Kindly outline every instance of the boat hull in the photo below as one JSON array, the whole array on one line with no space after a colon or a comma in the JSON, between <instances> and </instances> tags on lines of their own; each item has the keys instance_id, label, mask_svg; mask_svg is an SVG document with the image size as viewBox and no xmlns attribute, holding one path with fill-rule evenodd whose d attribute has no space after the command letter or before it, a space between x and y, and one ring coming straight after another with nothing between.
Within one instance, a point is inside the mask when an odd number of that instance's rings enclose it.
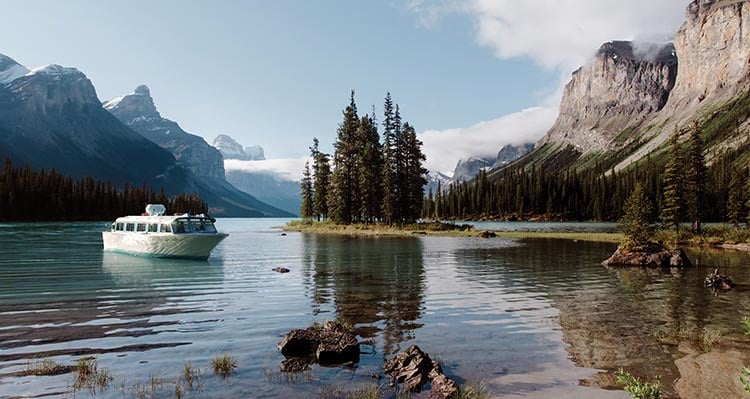
<instances>
[{"instance_id":1,"label":"boat hull","mask_svg":"<svg viewBox=\"0 0 750 399\"><path fill-rule=\"evenodd\" d=\"M219 233L213 234L186 234L152 233L114 232L102 232L104 250L142 256L196 259L207 259L218 243L229 235Z\"/></svg>"}]
</instances>

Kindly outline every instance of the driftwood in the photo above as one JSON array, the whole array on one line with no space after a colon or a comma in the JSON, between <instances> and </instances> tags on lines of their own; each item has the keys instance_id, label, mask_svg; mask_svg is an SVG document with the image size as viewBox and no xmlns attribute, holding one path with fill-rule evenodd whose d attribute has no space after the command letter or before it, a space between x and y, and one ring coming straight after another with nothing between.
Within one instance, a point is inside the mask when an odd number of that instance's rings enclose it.
<instances>
[{"instance_id":1,"label":"driftwood","mask_svg":"<svg viewBox=\"0 0 750 399\"><path fill-rule=\"evenodd\" d=\"M708 274L704 281L704 286L708 288L726 290L731 289L737 285L732 281L730 277L723 275L719 274L718 269L714 269L713 273Z\"/></svg>"},{"instance_id":2,"label":"driftwood","mask_svg":"<svg viewBox=\"0 0 750 399\"><path fill-rule=\"evenodd\" d=\"M439 364L431 360L428 354L424 353L417 345L412 345L405 350L386 362L384 366L384 372L390 377L392 384L401 383L408 391L415 392L421 392L423 386L429 381L431 386L429 398L434 399L444 399L455 398L458 394L458 385L452 380L443 374L442 370Z\"/></svg>"}]
</instances>

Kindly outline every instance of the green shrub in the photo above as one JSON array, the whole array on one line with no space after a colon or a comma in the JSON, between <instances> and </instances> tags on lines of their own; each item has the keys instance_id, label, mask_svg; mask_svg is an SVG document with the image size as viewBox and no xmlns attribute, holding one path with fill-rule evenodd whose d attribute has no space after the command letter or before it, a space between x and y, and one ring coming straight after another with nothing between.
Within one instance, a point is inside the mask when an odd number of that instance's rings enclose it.
<instances>
[{"instance_id":1,"label":"green shrub","mask_svg":"<svg viewBox=\"0 0 750 399\"><path fill-rule=\"evenodd\" d=\"M633 399L660 399L664 392L658 376L657 376L656 381L652 383L644 382L621 368L616 371L617 382L623 386L624 390L630 394Z\"/></svg>"}]
</instances>

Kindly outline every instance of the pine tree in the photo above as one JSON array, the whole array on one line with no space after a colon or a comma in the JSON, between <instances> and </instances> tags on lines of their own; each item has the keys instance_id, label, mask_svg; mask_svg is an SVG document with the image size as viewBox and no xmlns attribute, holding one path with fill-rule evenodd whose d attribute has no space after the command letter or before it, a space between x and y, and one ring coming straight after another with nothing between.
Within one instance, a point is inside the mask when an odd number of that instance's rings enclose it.
<instances>
[{"instance_id":1,"label":"pine tree","mask_svg":"<svg viewBox=\"0 0 750 399\"><path fill-rule=\"evenodd\" d=\"M363 116L360 120L358 131L359 143L358 147L361 152L361 161L358 166L359 204L359 211L362 222L368 223L375 222L380 219L383 194L383 189L380 183L380 178L383 167L383 151L380 142L380 138L374 118L369 116Z\"/></svg>"},{"instance_id":2,"label":"pine tree","mask_svg":"<svg viewBox=\"0 0 750 399\"><path fill-rule=\"evenodd\" d=\"M359 122L353 89L352 91L349 104L343 112L343 120L338 129L334 157L334 168L330 190L328 194L328 203L330 216L337 224L351 224L354 220L354 214L360 210L356 203L359 198L358 189L358 179L357 166L359 162L357 143L357 133Z\"/></svg>"},{"instance_id":3,"label":"pine tree","mask_svg":"<svg viewBox=\"0 0 750 399\"><path fill-rule=\"evenodd\" d=\"M383 135L383 162L381 175L382 181L382 191L383 195L382 204L382 218L384 223L388 225L392 224L395 218L396 208L395 192L396 188L395 163L394 108L390 93L388 92L385 99L384 106Z\"/></svg>"},{"instance_id":4,"label":"pine tree","mask_svg":"<svg viewBox=\"0 0 750 399\"><path fill-rule=\"evenodd\" d=\"M744 192L745 186L744 177L745 173L736 168L732 170L731 179L729 184L729 188L727 206L727 217L729 222L737 229L739 229L739 222L745 218Z\"/></svg>"},{"instance_id":5,"label":"pine tree","mask_svg":"<svg viewBox=\"0 0 750 399\"><path fill-rule=\"evenodd\" d=\"M301 197L300 216L304 219L310 219L314 216L313 198L314 194L313 189L313 184L310 170L309 161L306 161L303 173L303 177L301 183Z\"/></svg>"},{"instance_id":6,"label":"pine tree","mask_svg":"<svg viewBox=\"0 0 750 399\"><path fill-rule=\"evenodd\" d=\"M679 239L679 226L683 210L683 183L681 167L683 163L680 155L679 138L679 132L676 127L670 139L669 156L664 171L662 196L663 196L660 218L662 225L666 228L674 228L676 233L676 239Z\"/></svg>"},{"instance_id":7,"label":"pine tree","mask_svg":"<svg viewBox=\"0 0 750 399\"><path fill-rule=\"evenodd\" d=\"M646 196L642 185L639 181L635 186L634 190L625 202L623 210L624 214L620 222L620 227L629 244L636 246L644 244L651 238L652 230L650 223L650 217L652 209L652 205Z\"/></svg>"},{"instance_id":8,"label":"pine tree","mask_svg":"<svg viewBox=\"0 0 750 399\"><path fill-rule=\"evenodd\" d=\"M328 195L331 173L329 155L319 150L319 143L317 138L313 138L313 147L310 147L313 164L314 193L313 204L313 216L319 221L328 217Z\"/></svg>"},{"instance_id":9,"label":"pine tree","mask_svg":"<svg viewBox=\"0 0 750 399\"><path fill-rule=\"evenodd\" d=\"M701 130L698 122L694 120L690 135L690 140L689 155L687 160L688 164L688 200L690 216L692 220L694 233L701 234L702 230L701 227L705 204L707 171L705 164L703 153L703 144L700 135Z\"/></svg>"},{"instance_id":10,"label":"pine tree","mask_svg":"<svg viewBox=\"0 0 750 399\"><path fill-rule=\"evenodd\" d=\"M428 171L422 166L426 158L421 149L422 142L417 137L415 129L407 122L402 127L404 166L404 183L401 201L404 205L403 218L405 222L409 223L418 220L421 216L424 203L424 187L426 180L424 176Z\"/></svg>"}]
</instances>

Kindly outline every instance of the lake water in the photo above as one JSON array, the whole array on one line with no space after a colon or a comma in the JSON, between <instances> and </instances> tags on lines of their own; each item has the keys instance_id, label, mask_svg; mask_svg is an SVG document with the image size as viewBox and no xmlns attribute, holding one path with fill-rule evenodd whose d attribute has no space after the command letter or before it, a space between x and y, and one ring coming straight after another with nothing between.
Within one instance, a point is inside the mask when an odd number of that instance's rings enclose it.
<instances>
[{"instance_id":1,"label":"lake water","mask_svg":"<svg viewBox=\"0 0 750 399\"><path fill-rule=\"evenodd\" d=\"M750 346L741 331L740 318L750 315L750 254L725 251L689 252L698 267L677 273L605 269L598 264L616 248L613 244L550 240L518 240L438 237L390 238L355 238L288 233L273 228L287 221L268 219L224 219L217 222L219 229L231 234L206 261L159 260L102 252L100 234L110 223L0 224L0 397L87 397L90 392L73 392L74 375L29 376L24 373L30 363L46 358L69 365L84 356L96 356L99 368L107 368L115 380L95 397L174 397L175 382L187 360L201 372L199 389L183 392L183 397L251 397L256 398L325 397L366 384L382 384L385 397L395 397L385 379L376 379L385 360L414 343L440 361L446 373L460 382L482 381L492 396L507 398L627 398L615 385L612 371L622 367L642 377L660 375L671 396L729 398L743 394L738 379L741 366L750 363ZM294 375L279 371L284 358L275 346L289 330L336 318L351 322L363 343L360 363L353 367L319 367ZM701 286L707 272L718 266L741 286L718 296ZM212 374L210 360L227 352L238 360L238 370L226 380ZM711 345L690 341L671 346L655 339L672 330L693 338L717 336L721 340ZM284 266L292 272L281 275L270 270Z\"/></svg>"}]
</instances>

